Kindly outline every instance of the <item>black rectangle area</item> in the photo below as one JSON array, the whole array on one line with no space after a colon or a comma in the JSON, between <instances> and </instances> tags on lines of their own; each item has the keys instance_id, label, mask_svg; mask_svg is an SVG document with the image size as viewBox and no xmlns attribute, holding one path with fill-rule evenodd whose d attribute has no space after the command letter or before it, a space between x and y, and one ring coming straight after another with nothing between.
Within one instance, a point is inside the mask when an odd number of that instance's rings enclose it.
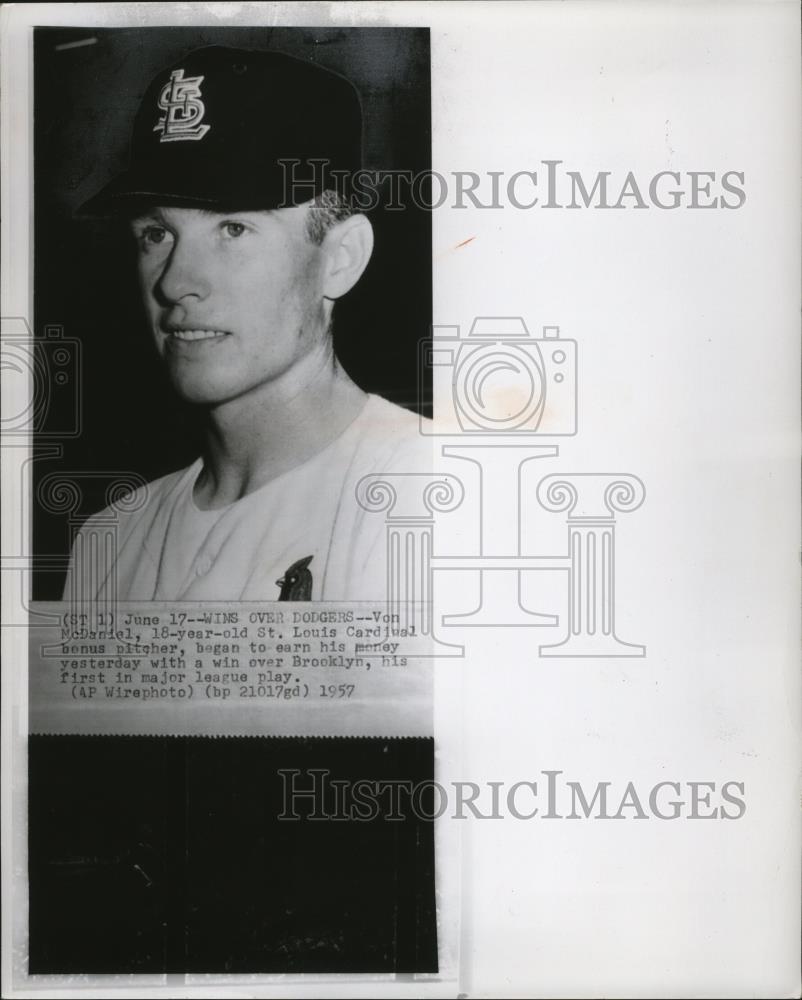
<instances>
[{"instance_id":1,"label":"black rectangle area","mask_svg":"<svg viewBox=\"0 0 802 1000\"><path fill-rule=\"evenodd\" d=\"M429 807L414 809L410 789L432 789L435 750L430 738L235 738L79 736L32 736L29 741L29 917L31 974L212 972L216 973L400 973L437 971L433 824ZM361 780L380 808L355 814L349 792ZM317 799L287 793L317 789ZM310 819L316 809L338 818ZM299 819L278 818L285 812L298 814Z\"/></svg>"}]
</instances>

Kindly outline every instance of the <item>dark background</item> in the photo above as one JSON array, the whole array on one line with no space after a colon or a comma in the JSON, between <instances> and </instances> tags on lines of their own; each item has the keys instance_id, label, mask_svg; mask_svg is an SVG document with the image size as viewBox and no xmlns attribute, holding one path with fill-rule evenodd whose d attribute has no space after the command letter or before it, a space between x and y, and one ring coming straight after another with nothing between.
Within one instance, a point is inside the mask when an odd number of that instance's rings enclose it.
<instances>
[{"instance_id":1,"label":"dark background","mask_svg":"<svg viewBox=\"0 0 802 1000\"><path fill-rule=\"evenodd\" d=\"M297 801L298 822L277 819L285 809L281 769L300 771L295 788L311 788L315 768L340 781L407 782L409 788L434 781L434 747L429 738L254 738L31 736L29 742L29 968L30 974L151 973L397 973L438 971L434 878L434 824L411 813L408 795L401 794L395 820L387 794L377 797L380 813L371 821L309 819L311 803ZM434 796L427 790L420 805L428 816L435 809ZM326 807L337 810L330 795Z\"/></svg>"},{"instance_id":2,"label":"dark background","mask_svg":"<svg viewBox=\"0 0 802 1000\"><path fill-rule=\"evenodd\" d=\"M429 30L400 28L159 28L131 29L37 28L34 39L35 334L40 342L49 326L62 329L61 338L78 343L70 349L69 387L49 392L36 424L39 457L34 466L36 488L52 473L77 474L81 498L68 512L54 504L34 504L35 599L60 599L64 572L60 564L82 519L106 505L105 490L116 473L131 472L147 481L189 464L199 454L195 416L173 393L153 351L140 308L131 240L110 222L74 218L74 211L126 165L131 123L148 83L161 69L196 47L214 44L283 51L342 73L356 85L362 99L364 165L367 169L421 172L431 169ZM410 207L397 211L380 206L369 214L376 234L374 257L357 287L338 303L335 313L335 348L346 369L361 387L428 415L431 411L431 389L419 400L416 344L429 335L431 320L431 213ZM52 378L57 375L53 342L40 350L39 368ZM61 457L45 457L42 445L60 443Z\"/></svg>"}]
</instances>

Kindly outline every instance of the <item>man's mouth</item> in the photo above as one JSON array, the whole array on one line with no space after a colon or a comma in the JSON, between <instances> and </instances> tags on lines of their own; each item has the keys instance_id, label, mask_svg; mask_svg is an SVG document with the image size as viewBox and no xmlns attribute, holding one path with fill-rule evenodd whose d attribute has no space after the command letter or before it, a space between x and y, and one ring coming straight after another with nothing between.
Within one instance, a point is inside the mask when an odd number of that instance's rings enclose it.
<instances>
[{"instance_id":1,"label":"man's mouth","mask_svg":"<svg viewBox=\"0 0 802 1000\"><path fill-rule=\"evenodd\" d=\"M200 328L195 329L183 328L173 328L165 331L169 338L182 341L194 341L209 340L224 337L228 335L226 331Z\"/></svg>"}]
</instances>

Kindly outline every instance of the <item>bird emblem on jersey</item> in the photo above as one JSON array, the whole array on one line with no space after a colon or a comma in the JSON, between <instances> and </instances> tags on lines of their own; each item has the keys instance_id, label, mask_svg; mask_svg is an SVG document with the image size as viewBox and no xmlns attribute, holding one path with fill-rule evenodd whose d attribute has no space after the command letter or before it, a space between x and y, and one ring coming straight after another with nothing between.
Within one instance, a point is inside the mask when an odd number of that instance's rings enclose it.
<instances>
[{"instance_id":1,"label":"bird emblem on jersey","mask_svg":"<svg viewBox=\"0 0 802 1000\"><path fill-rule=\"evenodd\" d=\"M313 577L308 567L314 556L308 556L293 563L284 573L282 577L275 584L280 587L279 601L307 601L311 600Z\"/></svg>"}]
</instances>

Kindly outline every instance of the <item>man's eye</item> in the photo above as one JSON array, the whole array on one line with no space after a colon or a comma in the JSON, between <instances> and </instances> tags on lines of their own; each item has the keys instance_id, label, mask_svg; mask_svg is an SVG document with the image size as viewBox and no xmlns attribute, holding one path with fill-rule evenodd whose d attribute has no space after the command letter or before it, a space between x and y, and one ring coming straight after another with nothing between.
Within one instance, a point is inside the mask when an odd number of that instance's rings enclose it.
<instances>
[{"instance_id":1,"label":"man's eye","mask_svg":"<svg viewBox=\"0 0 802 1000\"><path fill-rule=\"evenodd\" d=\"M247 230L244 224L237 222L225 222L221 226L228 237L235 238L240 237Z\"/></svg>"},{"instance_id":2,"label":"man's eye","mask_svg":"<svg viewBox=\"0 0 802 1000\"><path fill-rule=\"evenodd\" d=\"M146 247L162 244L167 240L169 234L165 228L160 226L148 226L140 232L139 239L142 245Z\"/></svg>"}]
</instances>

